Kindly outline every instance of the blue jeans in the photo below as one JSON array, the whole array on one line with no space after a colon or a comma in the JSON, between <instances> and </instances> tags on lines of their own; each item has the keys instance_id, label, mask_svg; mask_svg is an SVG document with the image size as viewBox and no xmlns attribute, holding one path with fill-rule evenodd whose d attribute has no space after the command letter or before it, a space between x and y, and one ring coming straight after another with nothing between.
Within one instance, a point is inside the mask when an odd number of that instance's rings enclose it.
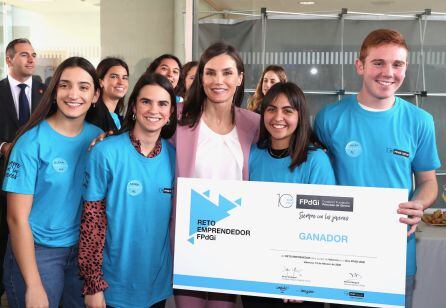
<instances>
[{"instance_id":1,"label":"blue jeans","mask_svg":"<svg viewBox=\"0 0 446 308\"><path fill-rule=\"evenodd\" d=\"M77 261L78 245L66 248L54 248L35 245L35 253L39 274L48 298L50 308L58 308L61 301L64 308L71 308L84 307L84 301L81 293L83 282L79 275L79 270ZM4 271L3 282L6 292L8 303L11 308L25 308L25 296L26 288L24 280L11 248L10 241L8 241L4 263Z\"/></svg>"}]
</instances>

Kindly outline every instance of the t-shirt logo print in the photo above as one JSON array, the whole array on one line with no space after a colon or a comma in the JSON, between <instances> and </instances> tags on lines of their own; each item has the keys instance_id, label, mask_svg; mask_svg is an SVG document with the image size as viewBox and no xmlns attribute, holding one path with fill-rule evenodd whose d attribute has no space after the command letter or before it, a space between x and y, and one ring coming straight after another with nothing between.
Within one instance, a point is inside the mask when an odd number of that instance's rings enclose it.
<instances>
[{"instance_id":1,"label":"t-shirt logo print","mask_svg":"<svg viewBox=\"0 0 446 308\"><path fill-rule=\"evenodd\" d=\"M353 157L357 157L361 155L362 151L362 147L360 143L356 141L349 141L345 147L345 151L348 156Z\"/></svg>"},{"instance_id":2,"label":"t-shirt logo print","mask_svg":"<svg viewBox=\"0 0 446 308\"><path fill-rule=\"evenodd\" d=\"M127 187L127 193L132 196L136 196L142 193L143 187L141 183L137 180L132 180L128 182Z\"/></svg>"},{"instance_id":3,"label":"t-shirt logo print","mask_svg":"<svg viewBox=\"0 0 446 308\"><path fill-rule=\"evenodd\" d=\"M62 173L66 172L68 169L68 164L66 160L62 158L58 157L58 158L53 159L52 164L53 169L57 172Z\"/></svg>"}]
</instances>

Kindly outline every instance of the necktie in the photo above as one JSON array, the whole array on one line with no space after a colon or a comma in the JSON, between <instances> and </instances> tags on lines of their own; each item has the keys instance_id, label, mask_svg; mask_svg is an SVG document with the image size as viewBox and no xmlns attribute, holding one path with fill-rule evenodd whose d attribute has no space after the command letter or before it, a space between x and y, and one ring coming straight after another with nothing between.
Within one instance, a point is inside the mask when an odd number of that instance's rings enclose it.
<instances>
[{"instance_id":1,"label":"necktie","mask_svg":"<svg viewBox=\"0 0 446 308\"><path fill-rule=\"evenodd\" d=\"M27 86L26 84L19 84L18 87L20 88L19 99L19 124L20 126L24 124L28 121L30 114L29 102L25 92L25 90Z\"/></svg>"}]
</instances>

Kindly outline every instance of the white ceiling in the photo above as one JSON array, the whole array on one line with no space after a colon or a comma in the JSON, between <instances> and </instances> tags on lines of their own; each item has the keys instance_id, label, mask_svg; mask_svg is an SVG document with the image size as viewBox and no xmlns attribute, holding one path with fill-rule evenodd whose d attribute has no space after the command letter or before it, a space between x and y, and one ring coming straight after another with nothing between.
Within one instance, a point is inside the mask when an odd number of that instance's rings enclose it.
<instances>
[{"instance_id":1,"label":"white ceiling","mask_svg":"<svg viewBox=\"0 0 446 308\"><path fill-rule=\"evenodd\" d=\"M21 8L36 12L46 13L81 12L99 12L100 8L100 0L3 0L2 2Z\"/></svg>"},{"instance_id":2,"label":"white ceiling","mask_svg":"<svg viewBox=\"0 0 446 308\"><path fill-rule=\"evenodd\" d=\"M259 13L262 7L266 7L268 11L297 12L334 12L346 8L350 11L364 12L389 13L422 12L426 9L430 9L434 12L446 12L446 0L313 0L315 5L303 5L298 3L302 0L197 0L207 4L212 9L217 11L230 10L244 10ZM22 8L38 12L99 12L101 0L3 0L3 2Z\"/></svg>"},{"instance_id":3,"label":"white ceiling","mask_svg":"<svg viewBox=\"0 0 446 308\"><path fill-rule=\"evenodd\" d=\"M202 0L213 8L218 11L223 10L245 10L259 12L262 7L266 7L268 11L301 12L324 12L339 11L343 8L347 8L349 11L385 13L422 12L426 9L430 9L434 12L446 12L446 0L312 0L316 3L313 5L303 5L298 3L302 0Z\"/></svg>"}]
</instances>

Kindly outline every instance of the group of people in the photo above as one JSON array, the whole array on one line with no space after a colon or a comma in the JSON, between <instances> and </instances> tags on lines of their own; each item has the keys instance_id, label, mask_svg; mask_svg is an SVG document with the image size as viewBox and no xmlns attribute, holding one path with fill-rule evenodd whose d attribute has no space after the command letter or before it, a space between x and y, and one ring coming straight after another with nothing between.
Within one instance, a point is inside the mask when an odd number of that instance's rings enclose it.
<instances>
[{"instance_id":1,"label":"group of people","mask_svg":"<svg viewBox=\"0 0 446 308\"><path fill-rule=\"evenodd\" d=\"M172 290L172 245L175 228L175 178L180 177L402 188L407 188L409 201L399 205L400 222L408 225L406 307L410 307L416 268L414 231L425 209L433 203L437 195L436 169L440 167L432 115L394 95L404 80L408 62L408 48L402 34L390 29L377 29L365 38L355 67L363 81L360 93L327 106L319 112L312 129L304 93L295 83L287 81L284 69L279 66L267 66L246 109L241 108L244 91L244 64L234 47L222 42L214 43L204 51L199 60L182 66L178 58L167 54L155 59L135 84L125 109L124 98L128 89L129 68L122 59L106 58L95 68L86 59L79 57L68 58L59 65L46 90L32 79L36 55L29 41L23 38L12 41L5 51L9 70L8 77L0 83L0 137L2 158L5 162L2 203L9 229L3 271L3 282L10 307L84 307L164 307L166 299L174 294L177 308L231 308L235 306L236 295L186 290ZM243 307L323 307L323 303L294 301L242 296ZM92 140L97 140L92 149L88 150Z\"/></svg>"}]
</instances>

